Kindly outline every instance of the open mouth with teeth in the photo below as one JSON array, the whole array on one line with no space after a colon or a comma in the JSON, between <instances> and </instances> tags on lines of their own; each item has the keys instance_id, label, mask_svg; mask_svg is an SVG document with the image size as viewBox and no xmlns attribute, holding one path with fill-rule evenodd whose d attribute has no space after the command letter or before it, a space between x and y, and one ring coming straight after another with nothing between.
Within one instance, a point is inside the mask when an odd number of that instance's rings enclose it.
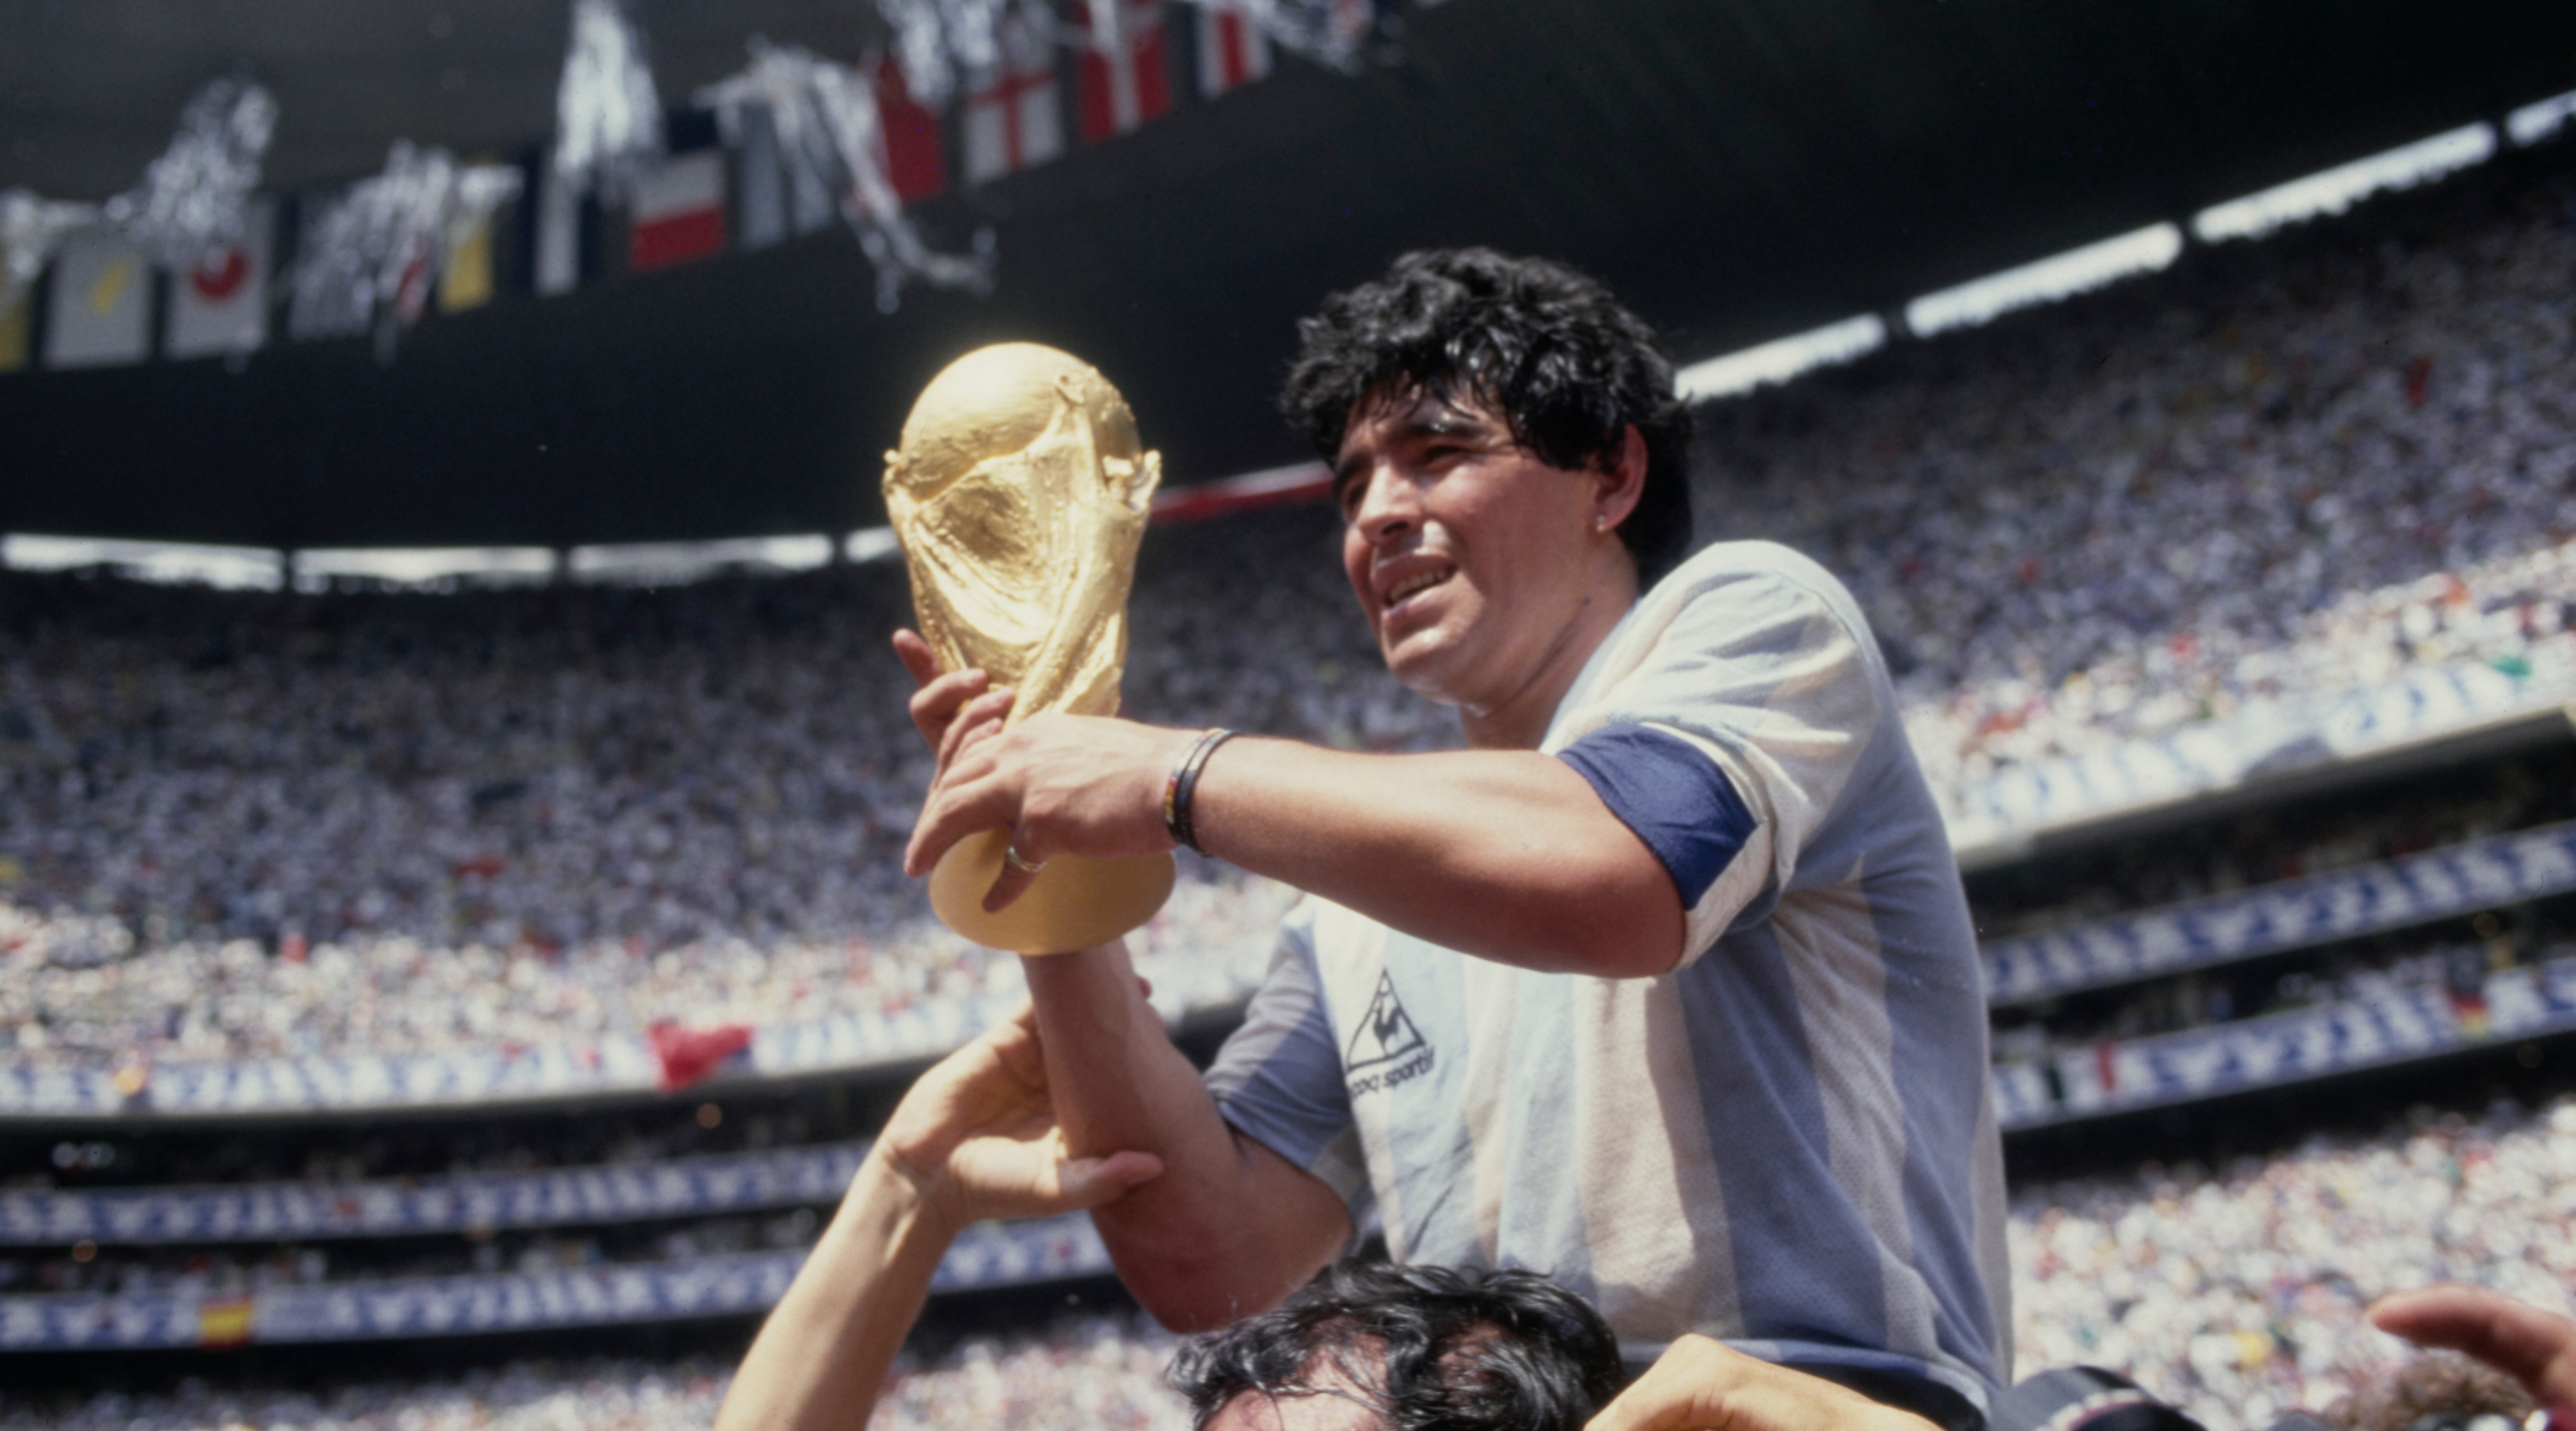
<instances>
[{"instance_id":1,"label":"open mouth with teeth","mask_svg":"<svg viewBox=\"0 0 2576 1431\"><path fill-rule=\"evenodd\" d=\"M1389 589L1384 599L1386 609L1391 612L1416 595L1446 583L1455 573L1455 569L1445 567L1404 579Z\"/></svg>"}]
</instances>

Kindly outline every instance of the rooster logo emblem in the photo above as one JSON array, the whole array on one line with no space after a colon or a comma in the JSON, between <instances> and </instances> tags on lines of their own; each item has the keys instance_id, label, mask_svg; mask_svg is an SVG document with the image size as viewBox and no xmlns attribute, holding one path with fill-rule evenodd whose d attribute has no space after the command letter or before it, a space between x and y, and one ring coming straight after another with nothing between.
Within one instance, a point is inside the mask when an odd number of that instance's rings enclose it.
<instances>
[{"instance_id":1,"label":"rooster logo emblem","mask_svg":"<svg viewBox=\"0 0 2576 1431\"><path fill-rule=\"evenodd\" d=\"M1345 1054L1345 1072L1354 1072L1380 1064L1402 1059L1424 1048L1427 1042L1405 1011L1394 989L1390 976L1383 972L1371 1003L1365 1012Z\"/></svg>"}]
</instances>

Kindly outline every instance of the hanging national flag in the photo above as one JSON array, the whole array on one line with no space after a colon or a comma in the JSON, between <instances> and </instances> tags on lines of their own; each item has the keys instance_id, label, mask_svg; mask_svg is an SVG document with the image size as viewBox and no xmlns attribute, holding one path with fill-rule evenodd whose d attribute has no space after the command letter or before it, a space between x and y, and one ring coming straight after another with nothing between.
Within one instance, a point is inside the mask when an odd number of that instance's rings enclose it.
<instances>
[{"instance_id":1,"label":"hanging national flag","mask_svg":"<svg viewBox=\"0 0 2576 1431\"><path fill-rule=\"evenodd\" d=\"M171 302L164 342L165 357L186 358L248 352L259 348L265 340L269 306L267 284L271 260L274 212L269 202L255 201L245 206L241 238L218 253L207 257L188 272L171 274Z\"/></svg>"},{"instance_id":2,"label":"hanging national flag","mask_svg":"<svg viewBox=\"0 0 2576 1431\"><path fill-rule=\"evenodd\" d=\"M1268 36L1246 12L1229 6L1210 4L1192 7L1195 17L1198 86L1202 96L1210 98L1267 76L1271 68L1271 48Z\"/></svg>"},{"instance_id":3,"label":"hanging national flag","mask_svg":"<svg viewBox=\"0 0 2576 1431\"><path fill-rule=\"evenodd\" d=\"M946 184L940 115L912 101L900 66L888 58L880 58L869 72L880 115L880 131L885 173L899 200L907 204L940 192Z\"/></svg>"},{"instance_id":4,"label":"hanging national flag","mask_svg":"<svg viewBox=\"0 0 2576 1431\"><path fill-rule=\"evenodd\" d=\"M746 100L735 113L736 228L739 246L748 252L771 247L782 241L787 235L787 187L777 129L769 104Z\"/></svg>"},{"instance_id":5,"label":"hanging national flag","mask_svg":"<svg viewBox=\"0 0 2576 1431\"><path fill-rule=\"evenodd\" d=\"M535 238L536 256L532 285L537 294L549 296L572 291L581 283L583 272L581 233L584 194L578 184L541 162L537 188Z\"/></svg>"},{"instance_id":6,"label":"hanging national flag","mask_svg":"<svg viewBox=\"0 0 2576 1431\"><path fill-rule=\"evenodd\" d=\"M642 175L637 184L629 221L628 268L639 273L713 256L723 250L726 237L724 151L710 148L675 155Z\"/></svg>"},{"instance_id":7,"label":"hanging national flag","mask_svg":"<svg viewBox=\"0 0 2576 1431\"><path fill-rule=\"evenodd\" d=\"M994 69L977 72L967 98L963 123L968 182L979 183L1055 158L1064 149L1054 57L1047 37L1016 15L1000 26L1000 61Z\"/></svg>"},{"instance_id":8,"label":"hanging national flag","mask_svg":"<svg viewBox=\"0 0 2576 1431\"><path fill-rule=\"evenodd\" d=\"M1088 43L1079 57L1081 124L1085 143L1096 143L1130 131L1168 111L1171 104L1164 22L1160 5L1153 0L1077 0L1072 9L1073 22L1087 31Z\"/></svg>"},{"instance_id":9,"label":"hanging national flag","mask_svg":"<svg viewBox=\"0 0 2576 1431\"><path fill-rule=\"evenodd\" d=\"M23 370L30 359L28 349L33 305L28 293L23 291L13 299L0 299L0 372L13 372Z\"/></svg>"},{"instance_id":10,"label":"hanging national flag","mask_svg":"<svg viewBox=\"0 0 2576 1431\"><path fill-rule=\"evenodd\" d=\"M112 227L97 226L67 237L56 259L44 357L48 367L67 368L141 362L148 350L153 277L151 266L144 254Z\"/></svg>"},{"instance_id":11,"label":"hanging national flag","mask_svg":"<svg viewBox=\"0 0 2576 1431\"><path fill-rule=\"evenodd\" d=\"M495 216L488 213L451 226L438 285L438 306L442 312L457 313L489 303L496 292Z\"/></svg>"}]
</instances>

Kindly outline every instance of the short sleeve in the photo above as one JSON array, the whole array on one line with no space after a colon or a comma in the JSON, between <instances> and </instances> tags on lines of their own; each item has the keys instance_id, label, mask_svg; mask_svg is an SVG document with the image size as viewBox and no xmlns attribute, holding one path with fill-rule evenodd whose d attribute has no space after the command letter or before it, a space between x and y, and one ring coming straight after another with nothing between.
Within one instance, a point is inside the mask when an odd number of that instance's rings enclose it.
<instances>
[{"instance_id":1,"label":"short sleeve","mask_svg":"<svg viewBox=\"0 0 2576 1431\"><path fill-rule=\"evenodd\" d=\"M1353 1228L1365 1227L1372 1200L1334 1033L1314 955L1312 904L1303 898L1284 916L1268 973L1249 1004L1243 1024L1226 1040L1204 1081L1229 1125L1330 1185L1349 1207Z\"/></svg>"},{"instance_id":2,"label":"short sleeve","mask_svg":"<svg viewBox=\"0 0 2576 1431\"><path fill-rule=\"evenodd\" d=\"M1682 963L1694 960L1748 910L1757 914L1794 879L1800 856L1826 821L1882 721L1891 718L1854 623L1816 584L1833 580L1818 567L1811 582L1774 567L1710 567L1696 561L1676 572L1641 605L1642 629L1628 633L1618 659L1583 698L1573 721L1550 740L1674 873L1688 909ZM1709 823L1695 832L1671 829L1675 811Z\"/></svg>"}]
</instances>

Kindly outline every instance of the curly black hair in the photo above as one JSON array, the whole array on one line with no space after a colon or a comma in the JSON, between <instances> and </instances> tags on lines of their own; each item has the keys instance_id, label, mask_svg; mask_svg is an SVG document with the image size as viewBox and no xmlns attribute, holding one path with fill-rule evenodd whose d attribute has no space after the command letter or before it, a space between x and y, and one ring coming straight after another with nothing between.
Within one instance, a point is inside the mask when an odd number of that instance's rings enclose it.
<instances>
[{"instance_id":1,"label":"curly black hair","mask_svg":"<svg viewBox=\"0 0 2576 1431\"><path fill-rule=\"evenodd\" d=\"M1588 276L1555 261L1510 257L1482 247L1407 253L1396 261L1385 278L1327 297L1320 313L1299 323L1302 348L1285 381L1279 405L1329 463L1335 458L1354 409L1395 402L1423 392L1492 409L1507 421L1516 440L1552 466L1578 470L1615 454L1632 424L1643 436L1649 465L1639 503L1618 530L1648 585L1686 557L1693 539L1686 463L1692 414L1674 392L1672 366L1646 325Z\"/></svg>"},{"instance_id":2,"label":"curly black hair","mask_svg":"<svg viewBox=\"0 0 2576 1431\"><path fill-rule=\"evenodd\" d=\"M1616 1339L1597 1311L1541 1275L1518 1270L1464 1271L1434 1266L1345 1261L1328 1267L1276 1309L1185 1343L1167 1373L1172 1385L1192 1404L1195 1427L1204 1428L1238 1395L1339 1395L1367 1403L1388 1431L1577 1431L1620 1389L1621 1369Z\"/></svg>"}]
</instances>

